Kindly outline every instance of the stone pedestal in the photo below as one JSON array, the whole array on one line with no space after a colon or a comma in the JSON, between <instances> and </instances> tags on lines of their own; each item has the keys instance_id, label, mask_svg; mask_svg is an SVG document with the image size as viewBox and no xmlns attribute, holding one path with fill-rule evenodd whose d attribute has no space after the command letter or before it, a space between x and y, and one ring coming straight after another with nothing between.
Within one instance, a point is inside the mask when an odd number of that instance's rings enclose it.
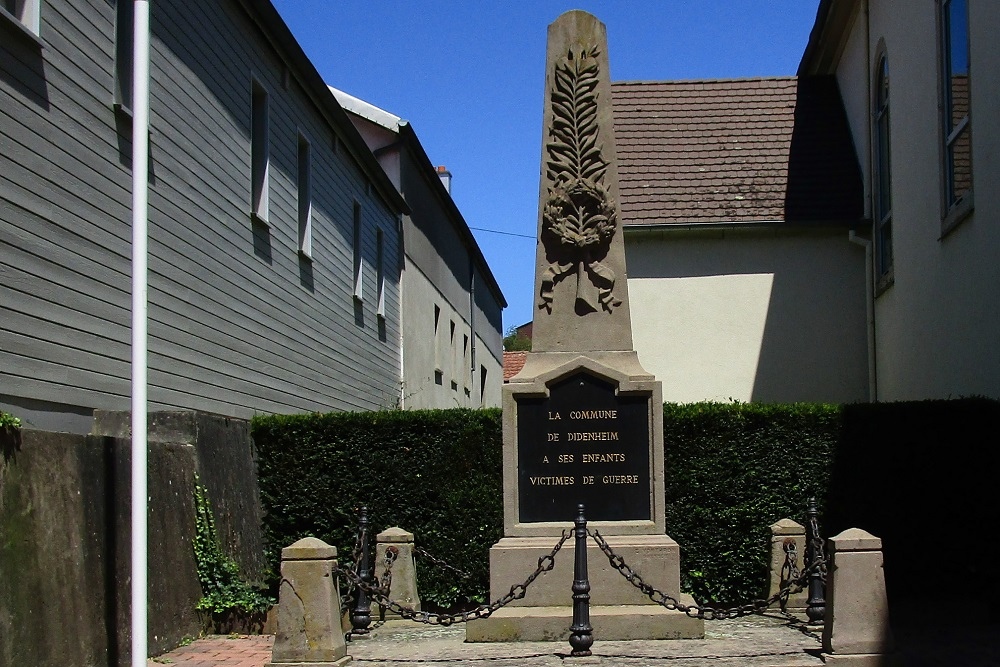
<instances>
[{"instance_id":1,"label":"stone pedestal","mask_svg":"<svg viewBox=\"0 0 1000 667\"><path fill-rule=\"evenodd\" d=\"M655 605L617 571L597 545L591 542L587 550L591 601L590 618L596 640L671 639L704 637L704 621ZM466 640L472 642L567 640L572 619L572 592L574 548L571 539L556 556L553 570L541 574L527 590L527 595L487 618L467 624ZM685 604L694 604L693 598L679 592L679 546L667 535L624 535L606 538L609 544L644 581ZM519 583L537 567L538 559L549 554L558 538L546 537L503 538L490 549L491 599L506 595L512 585Z\"/></svg>"},{"instance_id":2,"label":"stone pedestal","mask_svg":"<svg viewBox=\"0 0 1000 667\"><path fill-rule=\"evenodd\" d=\"M796 566L800 572L805 568L804 564L806 544L806 531L802 525L790 519L784 518L770 526L771 534L771 556L768 598L778 592L788 573L783 571L786 559L786 552L784 548L787 541L791 540L795 547L796 559ZM787 611L804 612L807 606L808 596L807 587L800 592L789 595L785 608Z\"/></svg>"},{"instance_id":3,"label":"stone pedestal","mask_svg":"<svg viewBox=\"0 0 1000 667\"><path fill-rule=\"evenodd\" d=\"M343 667L351 662L351 657L347 655L345 639L340 624L340 598L333 571L336 566L336 548L309 536L282 550L281 577L279 592L278 626L272 651L272 660L266 667Z\"/></svg>"},{"instance_id":4,"label":"stone pedestal","mask_svg":"<svg viewBox=\"0 0 1000 667\"><path fill-rule=\"evenodd\" d=\"M391 569L391 581L389 598L403 606L418 611L422 608L417 588L416 573L414 563L414 534L397 527L391 527L377 535L375 570L375 574L382 578L385 566L385 555L388 549L396 550L396 557ZM386 609L384 612L387 618L398 618L398 614Z\"/></svg>"}]
</instances>

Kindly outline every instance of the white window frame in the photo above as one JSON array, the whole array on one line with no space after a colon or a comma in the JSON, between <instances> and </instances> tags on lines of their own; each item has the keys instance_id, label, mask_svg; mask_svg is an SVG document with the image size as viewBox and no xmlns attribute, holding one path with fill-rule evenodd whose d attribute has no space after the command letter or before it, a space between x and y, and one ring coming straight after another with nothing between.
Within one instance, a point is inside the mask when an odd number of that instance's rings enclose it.
<instances>
[{"instance_id":1,"label":"white window frame","mask_svg":"<svg viewBox=\"0 0 1000 667\"><path fill-rule=\"evenodd\" d=\"M298 134L297 149L297 191L298 247L300 255L307 259L312 259L312 190L311 184L312 174L312 155L311 142L300 130Z\"/></svg>"},{"instance_id":2,"label":"white window frame","mask_svg":"<svg viewBox=\"0 0 1000 667\"><path fill-rule=\"evenodd\" d=\"M376 233L376 275L377 305L376 316L384 320L386 312L385 301L386 300L385 289L384 252L384 233L381 228L377 228Z\"/></svg>"},{"instance_id":3,"label":"white window frame","mask_svg":"<svg viewBox=\"0 0 1000 667\"><path fill-rule=\"evenodd\" d=\"M7 6L9 0L5 0L0 6L0 17L8 18L13 21L16 25L24 29L33 37L37 38L40 34L41 0L13 0L12 12Z\"/></svg>"},{"instance_id":4,"label":"white window frame","mask_svg":"<svg viewBox=\"0 0 1000 667\"><path fill-rule=\"evenodd\" d=\"M440 324L442 311L439 305L435 304L433 312L434 365L435 367L434 372L435 385L443 385L442 349L443 344L441 338Z\"/></svg>"},{"instance_id":5,"label":"white window frame","mask_svg":"<svg viewBox=\"0 0 1000 667\"><path fill-rule=\"evenodd\" d=\"M943 201L942 234L947 233L972 211L973 177L971 135L971 63L968 9L968 0L941 0L939 6L941 86L942 104L942 143ZM963 5L965 34L966 94L969 97L963 117L954 122L954 102L951 81L953 68L952 51L953 26L950 20L950 8L959 2ZM953 154L955 148L963 141L968 143L968 188L960 192L956 188L956 169Z\"/></svg>"},{"instance_id":6,"label":"white window frame","mask_svg":"<svg viewBox=\"0 0 1000 667\"><path fill-rule=\"evenodd\" d=\"M873 191L873 210L876 275L876 290L880 291L892 284L893 278L891 167L891 133L890 98L887 53L883 49L877 56L874 73L872 131L873 171L872 175Z\"/></svg>"},{"instance_id":7,"label":"white window frame","mask_svg":"<svg viewBox=\"0 0 1000 667\"><path fill-rule=\"evenodd\" d=\"M116 6L115 25L114 106L130 115L134 100L133 89L134 65L134 4L132 0L116 0Z\"/></svg>"},{"instance_id":8,"label":"white window frame","mask_svg":"<svg viewBox=\"0 0 1000 667\"><path fill-rule=\"evenodd\" d=\"M354 285L353 296L356 301L363 302L363 275L364 271L363 250L363 219L361 203L355 199L353 206L353 277Z\"/></svg>"},{"instance_id":9,"label":"white window frame","mask_svg":"<svg viewBox=\"0 0 1000 667\"><path fill-rule=\"evenodd\" d=\"M251 86L251 216L265 225L269 225L269 183L270 179L269 104L269 91L254 77Z\"/></svg>"}]
</instances>

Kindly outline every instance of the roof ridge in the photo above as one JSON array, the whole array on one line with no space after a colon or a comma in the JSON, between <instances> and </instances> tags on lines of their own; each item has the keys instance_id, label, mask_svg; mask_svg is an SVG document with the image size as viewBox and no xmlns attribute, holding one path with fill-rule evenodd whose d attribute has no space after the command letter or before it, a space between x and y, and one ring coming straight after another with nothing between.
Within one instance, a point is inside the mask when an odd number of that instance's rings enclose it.
<instances>
[{"instance_id":1,"label":"roof ridge","mask_svg":"<svg viewBox=\"0 0 1000 667\"><path fill-rule=\"evenodd\" d=\"M662 84L694 84L717 83L756 82L775 81L786 81L790 82L798 79L798 75L787 75L785 76L747 77L719 78L695 79L676 79L654 80L630 80L612 81L612 85L639 85Z\"/></svg>"}]
</instances>

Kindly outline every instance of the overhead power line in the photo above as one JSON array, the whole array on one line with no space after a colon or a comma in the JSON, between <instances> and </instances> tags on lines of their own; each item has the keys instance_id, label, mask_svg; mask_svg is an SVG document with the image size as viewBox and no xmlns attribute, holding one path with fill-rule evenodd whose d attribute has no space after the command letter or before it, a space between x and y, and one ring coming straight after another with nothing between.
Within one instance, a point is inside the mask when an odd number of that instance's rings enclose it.
<instances>
[{"instance_id":1,"label":"overhead power line","mask_svg":"<svg viewBox=\"0 0 1000 667\"><path fill-rule=\"evenodd\" d=\"M470 226L469 228L473 230L516 237L531 239L535 239L535 235L528 235L502 231L483 228L475 227Z\"/></svg>"}]
</instances>

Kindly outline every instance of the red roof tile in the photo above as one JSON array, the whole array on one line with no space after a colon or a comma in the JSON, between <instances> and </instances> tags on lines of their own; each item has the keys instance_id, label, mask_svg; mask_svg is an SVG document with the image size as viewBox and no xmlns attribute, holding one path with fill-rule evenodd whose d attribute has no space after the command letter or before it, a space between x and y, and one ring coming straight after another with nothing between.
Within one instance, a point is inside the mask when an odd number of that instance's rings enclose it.
<instances>
[{"instance_id":1,"label":"red roof tile","mask_svg":"<svg viewBox=\"0 0 1000 667\"><path fill-rule=\"evenodd\" d=\"M788 78L612 83L612 90L622 216L626 225L764 221L857 222L862 216L861 176L836 83L832 77Z\"/></svg>"},{"instance_id":2,"label":"red roof tile","mask_svg":"<svg viewBox=\"0 0 1000 667\"><path fill-rule=\"evenodd\" d=\"M503 351L503 381L506 382L520 371L525 364L527 351Z\"/></svg>"}]
</instances>

